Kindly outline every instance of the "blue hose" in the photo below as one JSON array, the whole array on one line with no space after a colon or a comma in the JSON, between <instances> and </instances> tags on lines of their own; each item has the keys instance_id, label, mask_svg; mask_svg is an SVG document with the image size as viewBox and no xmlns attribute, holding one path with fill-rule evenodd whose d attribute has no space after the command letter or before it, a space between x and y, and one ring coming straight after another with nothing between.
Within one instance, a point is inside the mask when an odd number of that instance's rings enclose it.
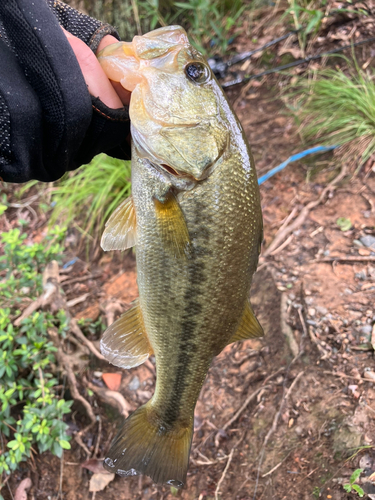
<instances>
[{"instance_id":1,"label":"blue hose","mask_svg":"<svg viewBox=\"0 0 375 500\"><path fill-rule=\"evenodd\" d=\"M258 180L258 184L260 185L274 175L279 172L283 169L290 163L298 160L308 155L316 153L321 153L331 151L339 146L335 145L333 146L318 146L306 150L291 156L285 161L262 176Z\"/></svg>"}]
</instances>

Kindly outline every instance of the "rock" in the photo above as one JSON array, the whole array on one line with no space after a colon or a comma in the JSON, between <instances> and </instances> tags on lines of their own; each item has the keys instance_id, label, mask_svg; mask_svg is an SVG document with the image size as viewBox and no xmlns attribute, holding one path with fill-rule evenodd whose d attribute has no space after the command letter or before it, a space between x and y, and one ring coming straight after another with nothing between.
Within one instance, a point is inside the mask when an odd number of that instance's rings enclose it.
<instances>
[{"instance_id":1,"label":"rock","mask_svg":"<svg viewBox=\"0 0 375 500\"><path fill-rule=\"evenodd\" d=\"M363 245L374 250L375 252L375 237L371 235L366 235L362 237L361 236L360 240Z\"/></svg>"},{"instance_id":2,"label":"rock","mask_svg":"<svg viewBox=\"0 0 375 500\"><path fill-rule=\"evenodd\" d=\"M359 468L366 469L371 469L373 463L372 459L369 454L366 453L365 455L361 457L359 464Z\"/></svg>"},{"instance_id":3,"label":"rock","mask_svg":"<svg viewBox=\"0 0 375 500\"><path fill-rule=\"evenodd\" d=\"M368 324L367 324L359 328L359 333L364 336L368 336L371 335L372 331L372 326Z\"/></svg>"},{"instance_id":4,"label":"rock","mask_svg":"<svg viewBox=\"0 0 375 500\"><path fill-rule=\"evenodd\" d=\"M317 306L316 309L318 313L322 315L326 315L328 312L327 308L321 306Z\"/></svg>"},{"instance_id":5,"label":"rock","mask_svg":"<svg viewBox=\"0 0 375 500\"><path fill-rule=\"evenodd\" d=\"M303 436L304 434L304 430L301 426L297 425L299 426L296 426L294 430L297 435L299 436Z\"/></svg>"},{"instance_id":6,"label":"rock","mask_svg":"<svg viewBox=\"0 0 375 500\"><path fill-rule=\"evenodd\" d=\"M138 377L136 376L135 375L131 381L128 386L129 390L135 391L139 389L140 385L140 381Z\"/></svg>"},{"instance_id":7,"label":"rock","mask_svg":"<svg viewBox=\"0 0 375 500\"><path fill-rule=\"evenodd\" d=\"M363 375L365 379L366 378L367 379L375 382L375 372L371 370L367 371L365 371Z\"/></svg>"}]
</instances>

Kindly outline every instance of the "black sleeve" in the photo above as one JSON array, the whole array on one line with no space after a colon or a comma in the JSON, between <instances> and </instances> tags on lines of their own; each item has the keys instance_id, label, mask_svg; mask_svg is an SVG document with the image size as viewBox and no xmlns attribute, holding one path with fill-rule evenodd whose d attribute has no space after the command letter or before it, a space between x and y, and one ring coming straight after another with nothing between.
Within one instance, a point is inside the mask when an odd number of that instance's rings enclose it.
<instances>
[{"instance_id":1,"label":"black sleeve","mask_svg":"<svg viewBox=\"0 0 375 500\"><path fill-rule=\"evenodd\" d=\"M59 24L96 50L103 36L110 34L119 37L113 28L78 12L57 0L0 0L0 177L6 182L24 182L31 179L50 181L60 178L64 173L90 161L94 155L103 151L121 158L129 158L129 148L126 140L130 127L127 107L112 111L98 99L90 97L77 60Z\"/></svg>"}]
</instances>

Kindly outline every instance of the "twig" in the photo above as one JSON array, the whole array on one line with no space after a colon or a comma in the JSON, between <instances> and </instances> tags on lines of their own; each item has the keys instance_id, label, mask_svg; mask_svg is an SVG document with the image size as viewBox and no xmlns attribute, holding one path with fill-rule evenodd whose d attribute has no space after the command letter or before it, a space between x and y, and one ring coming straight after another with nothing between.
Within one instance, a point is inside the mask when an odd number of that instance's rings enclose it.
<instances>
[{"instance_id":1,"label":"twig","mask_svg":"<svg viewBox=\"0 0 375 500\"><path fill-rule=\"evenodd\" d=\"M342 257L327 257L319 259L317 259L312 262L328 262L326 263L343 262L345 261L350 262L358 262L365 261L363 262L369 261L371 262L375 261L375 256L344 256Z\"/></svg>"},{"instance_id":2,"label":"twig","mask_svg":"<svg viewBox=\"0 0 375 500\"><path fill-rule=\"evenodd\" d=\"M279 409L274 418L273 423L271 428L267 434L263 444L264 448L267 444L269 440L272 435L276 430L278 422L279 419L285 404L288 400L290 395L298 381L302 376L304 373L303 369L295 378L285 395L282 399Z\"/></svg>"},{"instance_id":3,"label":"twig","mask_svg":"<svg viewBox=\"0 0 375 500\"><path fill-rule=\"evenodd\" d=\"M284 406L288 399L297 382L301 378L304 373L303 369L295 378L288 390L285 393L285 384L284 387L284 394L280 404L279 409L275 415L272 425L265 438L263 442L262 448L260 454L254 493L253 500L257 499L256 498L256 494L259 482L260 472L261 467L263 460L264 455L267 444L272 435L276 430L278 423L280 417L283 410ZM292 361L289 366L290 367L293 363L299 356L296 356Z\"/></svg>"},{"instance_id":4,"label":"twig","mask_svg":"<svg viewBox=\"0 0 375 500\"><path fill-rule=\"evenodd\" d=\"M92 422L76 434L74 438L77 443L85 452L88 459L91 455L91 453L87 446L83 443L82 438L83 435L93 426L95 422Z\"/></svg>"},{"instance_id":5,"label":"twig","mask_svg":"<svg viewBox=\"0 0 375 500\"><path fill-rule=\"evenodd\" d=\"M85 301L90 294L90 292L88 292L80 296L70 300L66 302L68 308L74 307L76 305L80 303Z\"/></svg>"},{"instance_id":6,"label":"twig","mask_svg":"<svg viewBox=\"0 0 375 500\"><path fill-rule=\"evenodd\" d=\"M294 357L298 356L299 352L298 345L293 334L293 330L289 325L287 321L288 317L287 308L287 302L288 298L286 294L282 292L280 303L280 322L281 330L284 335L285 336L290 349Z\"/></svg>"},{"instance_id":7,"label":"twig","mask_svg":"<svg viewBox=\"0 0 375 500\"><path fill-rule=\"evenodd\" d=\"M233 457L234 450L235 450L245 437L245 431L243 434L231 450L230 454L228 456L228 460L221 477L217 485L215 492L215 500L218 500L218 496L220 491L220 487L223 481L228 470Z\"/></svg>"},{"instance_id":8,"label":"twig","mask_svg":"<svg viewBox=\"0 0 375 500\"><path fill-rule=\"evenodd\" d=\"M91 341L86 338L83 333L79 327L75 318L70 318L70 328L77 338L82 341L97 358L101 360L105 360L105 358L96 348Z\"/></svg>"},{"instance_id":9,"label":"twig","mask_svg":"<svg viewBox=\"0 0 375 500\"><path fill-rule=\"evenodd\" d=\"M65 370L66 372L70 390L73 398L74 399L81 402L84 407L89 418L92 424L96 423L96 418L91 406L88 402L79 392L77 386L77 382L76 377L71 366L70 360L68 356L64 353L60 346L57 353L61 365Z\"/></svg>"},{"instance_id":10,"label":"twig","mask_svg":"<svg viewBox=\"0 0 375 500\"><path fill-rule=\"evenodd\" d=\"M301 226L311 210L320 204L324 199L327 193L332 190L337 183L345 177L346 173L346 167L344 166L341 170L339 174L328 184L322 192L318 199L310 202L305 206L302 209L298 216L290 225L286 226L282 226L276 235L274 239L270 245L263 253L263 257L270 255L284 240L289 234L294 232L297 228Z\"/></svg>"},{"instance_id":11,"label":"twig","mask_svg":"<svg viewBox=\"0 0 375 500\"><path fill-rule=\"evenodd\" d=\"M373 380L369 379L359 376L355 376L347 375L343 373L336 373L332 371L323 370L323 372L322 373L331 375L336 377L341 378L351 379L359 381L359 380L372 383L374 382Z\"/></svg>"},{"instance_id":12,"label":"twig","mask_svg":"<svg viewBox=\"0 0 375 500\"><path fill-rule=\"evenodd\" d=\"M38 367L39 379L40 379L41 387L43 402L42 406L44 407L45 405L45 386L44 382L43 373L40 367Z\"/></svg>"},{"instance_id":13,"label":"twig","mask_svg":"<svg viewBox=\"0 0 375 500\"><path fill-rule=\"evenodd\" d=\"M221 431L224 431L234 423L249 404L262 390L266 390L270 388L270 386L262 386L256 390L251 394L246 399L242 405L229 421L228 421L221 427Z\"/></svg>"},{"instance_id":14,"label":"twig","mask_svg":"<svg viewBox=\"0 0 375 500\"><path fill-rule=\"evenodd\" d=\"M229 455L229 457L226 465L218 483L215 491L215 500L219 500L219 493L221 485L225 478L227 472L229 468L230 464L232 460L235 447L233 447Z\"/></svg>"},{"instance_id":15,"label":"twig","mask_svg":"<svg viewBox=\"0 0 375 500\"><path fill-rule=\"evenodd\" d=\"M101 437L102 425L102 421L99 415L98 418L98 435L95 446L93 454L93 458L95 458L97 455L98 454Z\"/></svg>"},{"instance_id":16,"label":"twig","mask_svg":"<svg viewBox=\"0 0 375 500\"><path fill-rule=\"evenodd\" d=\"M72 284L85 281L87 280L96 278L102 275L104 273L100 272L98 273L96 273L90 274L86 276L73 278L69 280L69 279L65 281L61 282L61 286L71 285Z\"/></svg>"},{"instance_id":17,"label":"twig","mask_svg":"<svg viewBox=\"0 0 375 500\"><path fill-rule=\"evenodd\" d=\"M282 460L275 466L269 471L266 473L262 475L262 478L266 477L269 475L270 475L280 467L295 449L297 447L293 448L292 448Z\"/></svg>"},{"instance_id":18,"label":"twig","mask_svg":"<svg viewBox=\"0 0 375 500\"><path fill-rule=\"evenodd\" d=\"M105 401L105 402L118 410L120 414L127 418L132 408L131 406L122 395L120 392L98 387L94 385L87 381L86 382L86 386L94 392L97 396Z\"/></svg>"},{"instance_id":19,"label":"twig","mask_svg":"<svg viewBox=\"0 0 375 500\"><path fill-rule=\"evenodd\" d=\"M43 294L29 305L23 312L14 322L14 326L20 326L21 322L30 315L41 307L45 307L52 303L53 299L58 287L58 264L56 261L52 261L48 263L43 273Z\"/></svg>"}]
</instances>

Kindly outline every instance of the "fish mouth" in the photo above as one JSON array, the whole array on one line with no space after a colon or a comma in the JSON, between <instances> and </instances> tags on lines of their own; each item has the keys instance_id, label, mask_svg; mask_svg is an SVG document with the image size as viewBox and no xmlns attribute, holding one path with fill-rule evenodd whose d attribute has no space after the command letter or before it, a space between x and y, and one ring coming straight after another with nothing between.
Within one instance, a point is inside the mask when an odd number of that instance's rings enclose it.
<instances>
[{"instance_id":1,"label":"fish mouth","mask_svg":"<svg viewBox=\"0 0 375 500\"><path fill-rule=\"evenodd\" d=\"M202 179L198 178L197 178L192 175L185 172L181 172L167 164L163 163L164 164L157 165L160 167L171 175L178 178L185 179L192 181L197 182Z\"/></svg>"}]
</instances>

